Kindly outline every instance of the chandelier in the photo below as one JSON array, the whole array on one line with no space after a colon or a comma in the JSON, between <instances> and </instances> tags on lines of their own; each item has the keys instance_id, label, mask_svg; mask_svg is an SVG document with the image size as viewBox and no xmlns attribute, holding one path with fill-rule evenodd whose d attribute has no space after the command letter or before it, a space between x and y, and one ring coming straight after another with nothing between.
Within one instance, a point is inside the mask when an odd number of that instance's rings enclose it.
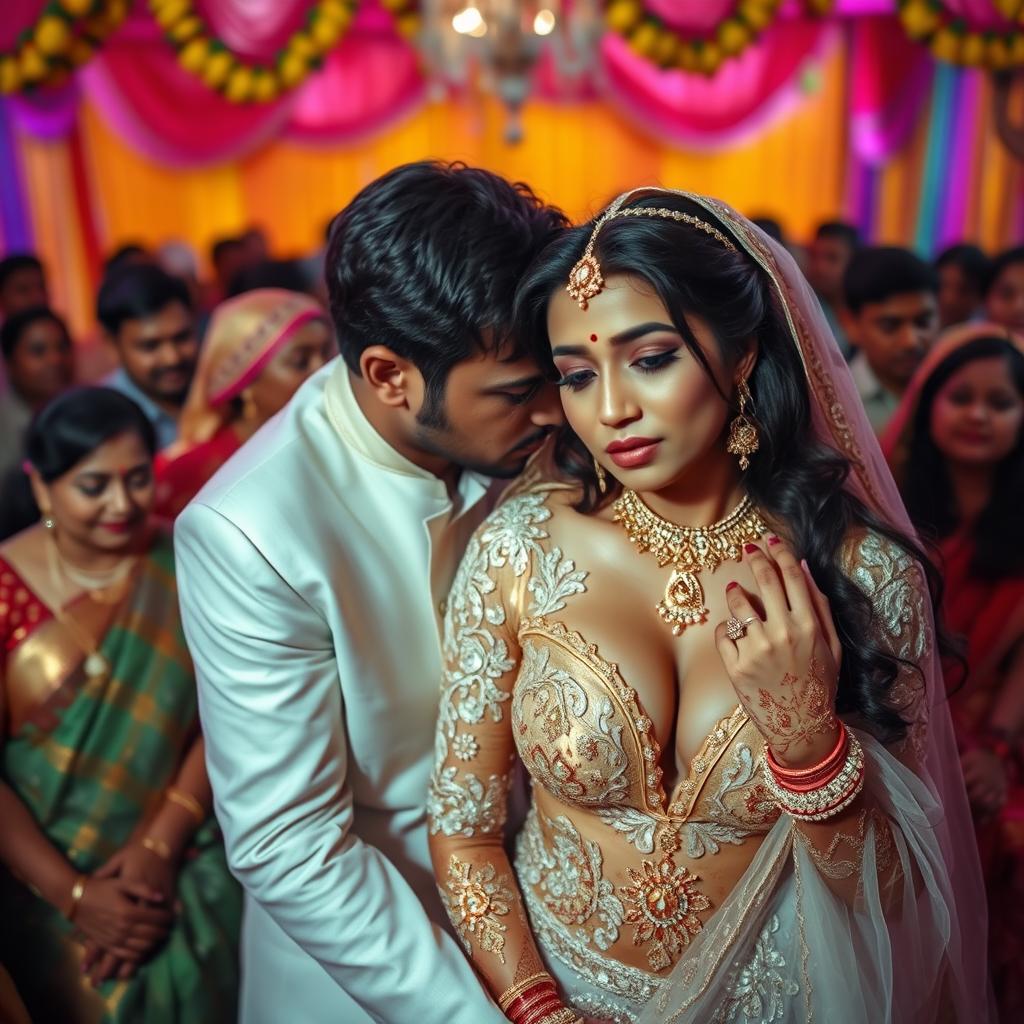
<instances>
[{"instance_id":1,"label":"chandelier","mask_svg":"<svg viewBox=\"0 0 1024 1024\"><path fill-rule=\"evenodd\" d=\"M550 73L561 95L579 90L594 64L603 28L599 0L422 0L423 28L420 44L434 89L443 94L463 90L474 84L498 96L506 110L505 140L514 144L523 138L521 111L533 89L539 66L543 61L545 74Z\"/></svg>"}]
</instances>

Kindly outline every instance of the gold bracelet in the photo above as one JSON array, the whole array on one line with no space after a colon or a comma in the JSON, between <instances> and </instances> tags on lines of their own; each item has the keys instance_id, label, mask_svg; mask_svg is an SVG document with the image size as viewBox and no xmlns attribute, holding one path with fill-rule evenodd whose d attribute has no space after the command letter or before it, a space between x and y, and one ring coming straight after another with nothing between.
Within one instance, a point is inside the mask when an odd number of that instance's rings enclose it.
<instances>
[{"instance_id":1,"label":"gold bracelet","mask_svg":"<svg viewBox=\"0 0 1024 1024\"><path fill-rule=\"evenodd\" d=\"M163 860L169 862L173 860L171 849L165 841L149 836L142 838L141 844L142 848L151 852Z\"/></svg>"},{"instance_id":2,"label":"gold bracelet","mask_svg":"<svg viewBox=\"0 0 1024 1024\"><path fill-rule=\"evenodd\" d=\"M191 794L176 787L168 787L165 792L165 796L168 802L178 805L190 813L195 819L198 825L202 825L206 819L206 812L198 799Z\"/></svg>"},{"instance_id":3,"label":"gold bracelet","mask_svg":"<svg viewBox=\"0 0 1024 1024\"><path fill-rule=\"evenodd\" d=\"M66 916L69 921L73 921L85 891L88 876L84 874L79 874L75 880L72 886L70 894L70 905Z\"/></svg>"},{"instance_id":4,"label":"gold bracelet","mask_svg":"<svg viewBox=\"0 0 1024 1024\"><path fill-rule=\"evenodd\" d=\"M550 981L552 986L556 984L549 972L543 971L532 975L512 986L500 995L498 1001L499 1008L504 1012L513 1001L538 982Z\"/></svg>"},{"instance_id":5,"label":"gold bracelet","mask_svg":"<svg viewBox=\"0 0 1024 1024\"><path fill-rule=\"evenodd\" d=\"M582 1018L578 1017L573 1009L565 1007L541 1019L540 1024L583 1024Z\"/></svg>"}]
</instances>

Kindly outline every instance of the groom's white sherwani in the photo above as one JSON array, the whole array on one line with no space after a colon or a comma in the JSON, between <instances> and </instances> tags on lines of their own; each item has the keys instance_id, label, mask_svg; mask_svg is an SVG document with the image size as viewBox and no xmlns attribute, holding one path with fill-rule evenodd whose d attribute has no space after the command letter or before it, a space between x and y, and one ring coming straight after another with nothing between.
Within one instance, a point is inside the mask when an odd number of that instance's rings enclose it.
<instances>
[{"instance_id":1,"label":"groom's white sherwani","mask_svg":"<svg viewBox=\"0 0 1024 1024\"><path fill-rule=\"evenodd\" d=\"M465 545L487 512L487 481L464 473L454 504L441 481L405 460L374 431L357 406L343 361L337 360L309 380L286 409L220 471L177 521L175 539L184 625L196 667L209 771L232 870L247 890L241 1019L246 1024L350 1024L370 1020L399 1024L497 1024L505 1019L486 995L458 945L447 932L428 856L424 809L442 670L439 633L443 602Z\"/></svg>"}]
</instances>

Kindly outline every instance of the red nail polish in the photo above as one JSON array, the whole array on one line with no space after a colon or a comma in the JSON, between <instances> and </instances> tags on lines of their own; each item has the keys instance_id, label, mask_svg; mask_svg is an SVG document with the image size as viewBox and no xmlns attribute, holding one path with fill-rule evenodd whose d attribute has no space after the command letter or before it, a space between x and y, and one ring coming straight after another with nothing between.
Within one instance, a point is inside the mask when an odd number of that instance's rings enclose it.
<instances>
[{"instance_id":1,"label":"red nail polish","mask_svg":"<svg viewBox=\"0 0 1024 1024\"><path fill-rule=\"evenodd\" d=\"M750 543L746 543L744 546L744 551L749 554L757 552L759 550L756 544Z\"/></svg>"},{"instance_id":2,"label":"red nail polish","mask_svg":"<svg viewBox=\"0 0 1024 1024\"><path fill-rule=\"evenodd\" d=\"M769 546L773 546L777 545L782 542L779 537L774 535L770 535L767 542Z\"/></svg>"},{"instance_id":3,"label":"red nail polish","mask_svg":"<svg viewBox=\"0 0 1024 1024\"><path fill-rule=\"evenodd\" d=\"M732 581L727 584L726 589L727 592L739 586L739 585L736 581Z\"/></svg>"}]
</instances>

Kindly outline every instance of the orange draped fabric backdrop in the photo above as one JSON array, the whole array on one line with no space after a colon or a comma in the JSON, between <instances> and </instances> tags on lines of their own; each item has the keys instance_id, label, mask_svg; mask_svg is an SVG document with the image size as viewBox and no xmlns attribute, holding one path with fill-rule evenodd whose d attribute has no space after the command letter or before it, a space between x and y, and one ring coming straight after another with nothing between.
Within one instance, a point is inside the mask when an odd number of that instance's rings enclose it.
<instances>
[{"instance_id":1,"label":"orange draped fabric backdrop","mask_svg":"<svg viewBox=\"0 0 1024 1024\"><path fill-rule=\"evenodd\" d=\"M103 252L130 240L154 245L172 238L187 241L204 257L212 240L255 223L266 228L275 253L285 256L309 254L321 244L326 221L365 183L396 164L426 157L461 159L531 183L542 196L562 206L573 218L584 218L617 192L639 184L654 183L716 194L750 215L774 215L793 238L804 241L816 223L843 211L847 156L846 48L837 44L818 62L799 105L745 142L717 152L682 151L654 140L602 102L567 105L533 102L525 110L525 141L514 147L503 142L504 112L489 98L428 104L382 133L351 147L318 148L280 140L237 162L205 169L182 170L160 167L128 148L87 102L69 139L46 143L23 135L18 141L38 249L49 268L56 306L67 313L77 336L92 335L96 267L89 267L85 232L92 230ZM987 83L979 94L978 138L960 140L973 151L970 203L964 234L993 249L1011 243L1024 182L1024 174L994 136ZM917 193L925 157L928 117L927 105L909 142L879 175L875 234L878 241L913 244Z\"/></svg>"}]
</instances>

